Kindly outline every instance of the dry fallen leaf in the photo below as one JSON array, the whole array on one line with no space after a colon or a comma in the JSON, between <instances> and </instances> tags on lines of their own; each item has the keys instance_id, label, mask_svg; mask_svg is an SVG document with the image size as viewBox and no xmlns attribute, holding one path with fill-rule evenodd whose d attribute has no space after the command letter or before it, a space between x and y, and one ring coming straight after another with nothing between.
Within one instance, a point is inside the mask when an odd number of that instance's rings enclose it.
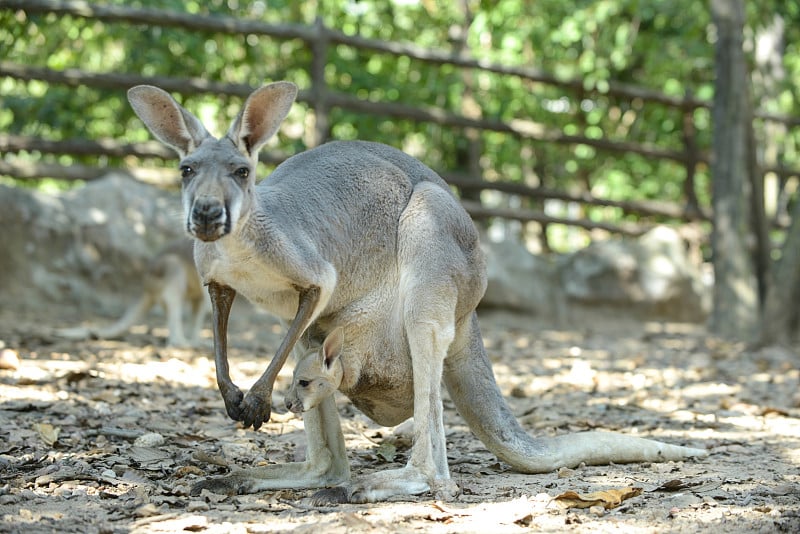
<instances>
[{"instance_id":1,"label":"dry fallen leaf","mask_svg":"<svg viewBox=\"0 0 800 534\"><path fill-rule=\"evenodd\" d=\"M46 423L37 423L32 425L39 435L43 442L47 445L51 447L57 442L61 429L50 424Z\"/></svg>"},{"instance_id":2,"label":"dry fallen leaf","mask_svg":"<svg viewBox=\"0 0 800 534\"><path fill-rule=\"evenodd\" d=\"M685 490L696 484L697 483L692 483L679 479L673 479L662 484L656 488L651 491L675 492Z\"/></svg>"},{"instance_id":3,"label":"dry fallen leaf","mask_svg":"<svg viewBox=\"0 0 800 534\"><path fill-rule=\"evenodd\" d=\"M135 461L142 463L146 463L153 462L169 458L170 454L166 451L149 447L141 447L133 446L128 451L128 455Z\"/></svg>"},{"instance_id":4,"label":"dry fallen leaf","mask_svg":"<svg viewBox=\"0 0 800 534\"><path fill-rule=\"evenodd\" d=\"M200 468L190 465L180 467L180 468L175 471L175 478L182 478L186 476L191 475L203 476L205 473Z\"/></svg>"},{"instance_id":5,"label":"dry fallen leaf","mask_svg":"<svg viewBox=\"0 0 800 534\"><path fill-rule=\"evenodd\" d=\"M762 409L761 414L763 416L770 416L768 415L778 416L789 417L789 412L782 408L771 406L767 406Z\"/></svg>"},{"instance_id":6,"label":"dry fallen leaf","mask_svg":"<svg viewBox=\"0 0 800 534\"><path fill-rule=\"evenodd\" d=\"M230 464L223 456L219 455L210 454L203 451L195 451L192 456L195 461L215 465L226 467Z\"/></svg>"},{"instance_id":7,"label":"dry fallen leaf","mask_svg":"<svg viewBox=\"0 0 800 534\"><path fill-rule=\"evenodd\" d=\"M613 489L585 494L580 494L574 491L568 491L554 498L554 500L561 508L590 508L594 506L601 506L606 509L611 509L617 507L625 500L642 494L642 488L634 487Z\"/></svg>"},{"instance_id":8,"label":"dry fallen leaf","mask_svg":"<svg viewBox=\"0 0 800 534\"><path fill-rule=\"evenodd\" d=\"M659 492L667 492L690 491L694 493L700 493L716 489L721 486L722 482L720 481L687 481L679 479L674 479L660 485L656 488L648 491Z\"/></svg>"}]
</instances>

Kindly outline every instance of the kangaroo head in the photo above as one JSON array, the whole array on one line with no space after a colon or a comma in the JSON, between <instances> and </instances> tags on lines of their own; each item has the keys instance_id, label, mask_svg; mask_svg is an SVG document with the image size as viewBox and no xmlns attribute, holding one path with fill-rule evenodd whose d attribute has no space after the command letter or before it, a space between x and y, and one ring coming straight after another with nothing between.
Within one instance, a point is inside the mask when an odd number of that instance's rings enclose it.
<instances>
[{"instance_id":1,"label":"kangaroo head","mask_svg":"<svg viewBox=\"0 0 800 534\"><path fill-rule=\"evenodd\" d=\"M259 150L277 131L288 112L297 94L297 87L289 82L277 82L262 87L251 94L225 136L219 139L212 136L197 118L174 100L166 91L153 86L141 85L128 90L128 98L134 110L154 136L175 150L181 159L180 168L182 179L182 198L187 232L201 241L214 241L234 231L238 222L250 214L254 200L255 173Z\"/></svg>"},{"instance_id":2,"label":"kangaroo head","mask_svg":"<svg viewBox=\"0 0 800 534\"><path fill-rule=\"evenodd\" d=\"M293 412L300 413L315 407L323 400L334 393L341 384L343 376L343 367L340 357L342 353L343 339L343 333L341 328L335 328L326 338L321 348L310 350L298 362L295 368L292 383L285 399L286 408Z\"/></svg>"}]
</instances>

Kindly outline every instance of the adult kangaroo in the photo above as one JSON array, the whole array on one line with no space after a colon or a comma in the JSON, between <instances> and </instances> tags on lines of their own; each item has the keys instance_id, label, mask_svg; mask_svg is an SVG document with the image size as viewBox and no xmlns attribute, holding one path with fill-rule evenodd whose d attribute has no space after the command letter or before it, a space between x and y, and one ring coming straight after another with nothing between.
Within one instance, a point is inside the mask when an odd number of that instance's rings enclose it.
<instances>
[{"instance_id":1,"label":"adult kangaroo","mask_svg":"<svg viewBox=\"0 0 800 534\"><path fill-rule=\"evenodd\" d=\"M301 353L321 345L332 330L342 328L348 351L361 356L360 383L350 394L361 409L381 425L393 425L414 416L414 440L407 465L351 481L342 432L332 394L304 414L308 457L302 462L256 467L198 483L192 491L245 492L282 488L339 487L320 494L320 499L367 503L400 494L419 494L430 490L438 498L451 498L459 490L450 478L447 462L441 393L442 377L460 414L489 450L521 472L540 473L585 463L679 460L706 455L705 451L610 433L588 432L550 438L532 438L522 429L499 392L484 348L475 310L486 288L485 264L474 225L442 178L410 155L381 144L358 141L328 143L289 158L256 186L255 171L259 150L275 134L297 95L295 84L277 81L252 92L225 136L218 139L209 134L200 121L162 89L137 85L127 93L134 110L156 137L179 152L186 229L195 239L195 263L211 297L217 382L229 417L257 430L270 416L273 381L295 344ZM227 356L227 321L232 302L237 292L289 324L287 334L271 363L245 396L231 381Z\"/></svg>"},{"instance_id":2,"label":"adult kangaroo","mask_svg":"<svg viewBox=\"0 0 800 534\"><path fill-rule=\"evenodd\" d=\"M90 338L111 339L125 334L157 304L161 304L165 312L168 330L167 346L184 347L197 346L200 342L200 332L209 307L193 261L193 245L191 240L182 237L168 243L150 260L142 276L142 289L140 297L128 307L125 313L115 323L105 326L59 328L53 332L58 336L70 339L86 339ZM183 323L183 311L187 307L190 314L189 329L185 331Z\"/></svg>"}]
</instances>

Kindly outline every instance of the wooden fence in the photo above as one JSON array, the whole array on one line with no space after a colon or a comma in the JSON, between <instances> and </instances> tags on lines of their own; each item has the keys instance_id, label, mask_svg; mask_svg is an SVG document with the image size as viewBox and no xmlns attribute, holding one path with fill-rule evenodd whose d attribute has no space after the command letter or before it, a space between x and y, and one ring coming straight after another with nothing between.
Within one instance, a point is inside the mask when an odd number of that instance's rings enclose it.
<instances>
[{"instance_id":1,"label":"wooden fence","mask_svg":"<svg viewBox=\"0 0 800 534\"><path fill-rule=\"evenodd\" d=\"M679 98L634 86L611 82L601 94L678 109L683 117L682 151L645 144L572 135L520 118L510 123L492 119L472 118L435 108L365 100L331 90L326 85L324 71L329 47L342 44L362 50L405 56L426 63L480 70L554 86L588 98L601 92L584 87L582 80L560 80L549 74L535 69L494 64L465 56L421 48L413 45L381 41L346 35L325 26L319 20L314 26L269 24L256 21L106 5L98 5L76 0L0 0L0 9L23 10L27 13L65 15L90 18L110 23L144 24L226 34L251 34L303 41L312 51L309 89L300 92L299 99L315 111L315 143L326 141L331 109L338 108L360 113L432 123L443 126L500 132L539 142L572 145L587 145L599 151L638 154L647 158L671 160L685 167L685 204L649 201L616 201L595 197L588 193L572 194L545 188L497 181L488 181L479 176L440 170L445 180L463 191L493 190L538 200L559 200L593 206L611 206L631 214L680 221L705 221L709 219L708 209L700 206L695 193L695 174L698 166L709 162L709 154L697 143L693 114L697 108L710 108L710 102L698 99L689 94ZM250 86L174 77L146 77L135 74L101 73L75 69L58 70L0 61L0 76L24 80L38 80L68 86L85 86L123 91L134 85L146 83L184 94L212 93L245 97L254 89ZM174 153L155 142L127 144L111 140L76 139L55 141L31 137L0 134L0 153L35 151L46 154L61 154L173 159ZM586 219L552 217L535 210L486 208L477 203L465 201L465 206L475 218L495 217L547 224L556 223L629 235L639 235L651 227L644 223L607 223ZM106 173L108 169L78 165L68 166L0 159L0 174L20 178L52 177L64 179L92 179ZM757 119L779 122L790 128L800 124L800 119L756 113ZM781 177L798 176L798 171L782 167L762 168ZM133 173L144 179L155 179L160 173L133 169ZM271 154L265 161L276 164L286 156Z\"/></svg>"}]
</instances>

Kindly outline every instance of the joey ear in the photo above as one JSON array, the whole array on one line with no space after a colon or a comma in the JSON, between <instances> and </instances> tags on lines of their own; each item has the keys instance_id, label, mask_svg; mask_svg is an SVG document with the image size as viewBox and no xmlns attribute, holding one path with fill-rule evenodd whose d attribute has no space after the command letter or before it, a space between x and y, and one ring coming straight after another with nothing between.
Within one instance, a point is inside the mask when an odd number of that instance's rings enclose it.
<instances>
[{"instance_id":1,"label":"joey ear","mask_svg":"<svg viewBox=\"0 0 800 534\"><path fill-rule=\"evenodd\" d=\"M280 125L287 115L297 95L298 90L296 85L290 82L283 81L269 84L253 92L247 99L242 110L232 124L227 135L234 141L241 151L251 157L255 157L261 148L278 130Z\"/></svg>"},{"instance_id":2,"label":"joey ear","mask_svg":"<svg viewBox=\"0 0 800 534\"><path fill-rule=\"evenodd\" d=\"M344 335L342 327L337 327L324 339L322 350L323 362L326 368L330 369L338 358L341 357L344 340Z\"/></svg>"},{"instance_id":3,"label":"joey ear","mask_svg":"<svg viewBox=\"0 0 800 534\"><path fill-rule=\"evenodd\" d=\"M192 114L176 102L169 93L157 87L146 85L141 85L130 88L127 94L129 102L136 113L156 138L176 150L181 158L195 150L203 140L210 135L200 121Z\"/></svg>"}]
</instances>

